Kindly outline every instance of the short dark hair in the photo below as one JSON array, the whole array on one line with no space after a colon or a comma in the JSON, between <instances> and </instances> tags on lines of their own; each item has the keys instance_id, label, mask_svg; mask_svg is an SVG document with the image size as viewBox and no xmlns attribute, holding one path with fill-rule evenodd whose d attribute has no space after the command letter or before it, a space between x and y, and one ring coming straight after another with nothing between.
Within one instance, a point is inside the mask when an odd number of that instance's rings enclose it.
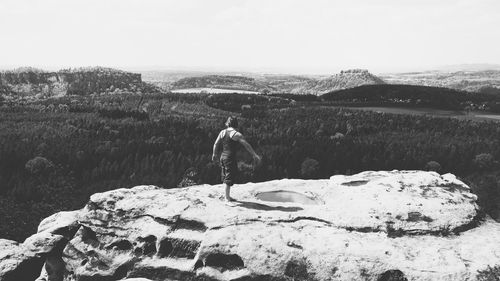
<instances>
[{"instance_id":1,"label":"short dark hair","mask_svg":"<svg viewBox=\"0 0 500 281\"><path fill-rule=\"evenodd\" d=\"M238 122L236 117L232 116L230 116L225 123L226 126L229 127L238 127Z\"/></svg>"}]
</instances>

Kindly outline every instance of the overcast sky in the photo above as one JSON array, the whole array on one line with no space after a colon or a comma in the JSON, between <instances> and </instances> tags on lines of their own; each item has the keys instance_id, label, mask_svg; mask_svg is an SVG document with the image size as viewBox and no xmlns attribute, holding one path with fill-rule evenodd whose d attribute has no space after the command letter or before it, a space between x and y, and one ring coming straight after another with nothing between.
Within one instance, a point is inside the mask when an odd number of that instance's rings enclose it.
<instances>
[{"instance_id":1,"label":"overcast sky","mask_svg":"<svg viewBox=\"0 0 500 281\"><path fill-rule=\"evenodd\" d=\"M53 68L83 66L99 66L177 69L224 70L302 73L332 73L349 68L365 68L375 72L401 71L427 69L438 66L471 63L500 64L500 0L198 0L0 0L0 67L30 66Z\"/></svg>"}]
</instances>

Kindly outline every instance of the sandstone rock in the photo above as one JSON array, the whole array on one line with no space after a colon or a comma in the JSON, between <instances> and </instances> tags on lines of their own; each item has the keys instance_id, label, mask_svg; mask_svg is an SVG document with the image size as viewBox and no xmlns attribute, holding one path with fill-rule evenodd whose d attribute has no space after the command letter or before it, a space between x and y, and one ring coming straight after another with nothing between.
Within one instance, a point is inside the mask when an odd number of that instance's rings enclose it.
<instances>
[{"instance_id":1,"label":"sandstone rock","mask_svg":"<svg viewBox=\"0 0 500 281\"><path fill-rule=\"evenodd\" d=\"M440 175L434 172L406 171L366 172L351 176L335 176L327 180L280 180L234 186L231 194L239 200L232 206L223 203L223 185L212 186L206 185L167 190L152 186L142 186L94 194L83 210L54 216L43 221L39 231L55 231L65 225L76 225L78 229L64 249L62 256L66 269L65 280L116 280L124 278L147 278L151 280L474 280L478 271L500 264L500 225L488 218L482 219L475 202L477 198L466 185L450 174Z\"/></svg>"},{"instance_id":2,"label":"sandstone rock","mask_svg":"<svg viewBox=\"0 0 500 281\"><path fill-rule=\"evenodd\" d=\"M35 281L63 281L65 276L66 270L64 261L62 259L60 253L58 256L54 255L48 255L46 259L40 275Z\"/></svg>"},{"instance_id":3,"label":"sandstone rock","mask_svg":"<svg viewBox=\"0 0 500 281\"><path fill-rule=\"evenodd\" d=\"M48 232L41 232L27 238L22 244L9 240L0 239L0 281L6 281L11 280L16 281L33 280L40 275L44 261L46 264L44 269L49 269L48 274L45 270L42 274L53 277L50 279L39 279L53 281L61 280L64 273L64 264L61 258L61 253L68 240L64 236L55 234Z\"/></svg>"},{"instance_id":4,"label":"sandstone rock","mask_svg":"<svg viewBox=\"0 0 500 281\"><path fill-rule=\"evenodd\" d=\"M63 236L68 237L72 237L78 228L79 226L78 221L79 211L67 211L63 212L56 213L46 218L39 224L37 232L45 232L63 235Z\"/></svg>"},{"instance_id":5,"label":"sandstone rock","mask_svg":"<svg viewBox=\"0 0 500 281\"><path fill-rule=\"evenodd\" d=\"M0 281L10 281L33 280L39 275L43 264L43 260L27 249L23 245L11 240L0 239Z\"/></svg>"},{"instance_id":6,"label":"sandstone rock","mask_svg":"<svg viewBox=\"0 0 500 281\"><path fill-rule=\"evenodd\" d=\"M27 250L35 254L47 254L51 252L56 248L61 248L66 243L64 236L50 233L51 232L42 232L31 236L26 239L23 244Z\"/></svg>"}]
</instances>

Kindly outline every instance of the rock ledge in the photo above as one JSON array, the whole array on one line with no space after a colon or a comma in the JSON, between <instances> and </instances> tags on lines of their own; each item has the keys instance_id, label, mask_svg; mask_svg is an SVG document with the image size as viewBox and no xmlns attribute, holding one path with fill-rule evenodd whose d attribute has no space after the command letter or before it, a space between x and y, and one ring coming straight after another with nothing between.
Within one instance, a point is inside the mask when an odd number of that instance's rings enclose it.
<instances>
[{"instance_id":1,"label":"rock ledge","mask_svg":"<svg viewBox=\"0 0 500 281\"><path fill-rule=\"evenodd\" d=\"M223 203L223 187L206 185L167 190L152 186L142 186L94 194L87 205L81 210L57 213L41 222L38 233L28 239L24 246L39 249L33 241L50 241L60 236L69 240L61 253L65 268L64 280L116 280L126 278L147 278L151 280L451 280L473 280L480 270L500 264L500 225L488 218L481 218L475 196L466 185L451 174L441 175L433 172L411 171L393 171L389 172L365 172L351 176L334 176L327 180L281 180L240 185L233 188L232 194L238 201L232 206Z\"/></svg>"}]
</instances>

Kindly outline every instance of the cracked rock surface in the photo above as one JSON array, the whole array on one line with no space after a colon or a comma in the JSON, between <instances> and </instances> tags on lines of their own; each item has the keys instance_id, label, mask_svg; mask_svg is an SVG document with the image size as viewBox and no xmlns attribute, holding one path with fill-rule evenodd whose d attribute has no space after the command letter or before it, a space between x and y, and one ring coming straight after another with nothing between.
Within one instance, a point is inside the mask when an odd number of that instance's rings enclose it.
<instances>
[{"instance_id":1,"label":"cracked rock surface","mask_svg":"<svg viewBox=\"0 0 500 281\"><path fill-rule=\"evenodd\" d=\"M12 240L0 239L0 281L10 281L33 280L37 277L43 264L43 260L24 245Z\"/></svg>"},{"instance_id":2,"label":"cracked rock surface","mask_svg":"<svg viewBox=\"0 0 500 281\"><path fill-rule=\"evenodd\" d=\"M238 185L232 188L232 195L237 201L232 204L223 203L223 185L202 185L179 189L163 189L153 186L140 186L94 194L82 210L58 213L41 222L38 235L43 238L42 233L51 233L69 238L62 253L65 269L64 280L114 280L140 278L152 280L474 280L478 270L500 264L500 225L489 218L481 216L476 203L477 197L471 193L469 187L450 174L442 175L433 172L411 171L393 171L389 172L365 172L351 176L336 176L323 180L284 180Z\"/></svg>"}]
</instances>

